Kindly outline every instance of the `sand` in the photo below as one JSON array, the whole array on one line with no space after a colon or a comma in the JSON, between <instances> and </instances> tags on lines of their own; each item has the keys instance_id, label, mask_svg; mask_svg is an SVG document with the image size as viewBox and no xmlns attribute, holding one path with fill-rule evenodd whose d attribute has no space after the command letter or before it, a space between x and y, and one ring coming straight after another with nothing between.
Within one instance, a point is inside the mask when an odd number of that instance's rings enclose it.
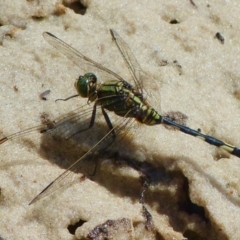
<instances>
[{"instance_id":1,"label":"sand","mask_svg":"<svg viewBox=\"0 0 240 240\"><path fill-rule=\"evenodd\" d=\"M65 98L75 94L74 81L81 73L96 71L88 65L76 65L47 43L42 36L43 31L51 32L87 56L116 72L130 82L131 76L110 36L109 28L114 29L126 41L149 78L145 83L145 87L153 92L154 99L149 98L149 102L163 114L178 111L187 116L187 126L213 136L236 146L240 146L240 79L239 61L240 39L239 23L240 7L239 1L151 1L82 1L82 3L70 1L8 1L0 0L0 113L0 135L5 136L40 124L44 113L52 120L76 109L87 103L86 99L78 98L55 102L59 98ZM83 177L80 171L71 172L71 179L67 178L63 188L29 206L29 202L72 163L78 159L96 143L107 131L104 121L101 117L92 131L84 134L81 139L59 140L45 134L25 134L21 138L3 143L0 147L0 206L1 211L0 238L6 239L83 239L87 237L93 239L240 239L240 192L239 185L240 159L225 152L198 139L160 125L148 126L136 123L129 134L113 150L119 154L110 154L109 150L103 155L96 155L94 160L99 160L98 172L92 177ZM143 214L142 205L139 201L142 184L139 171L128 165L129 160L133 163L147 162L152 169L141 168L153 178L145 193L145 206L150 215ZM100 81L104 82L109 76L96 72ZM43 99L41 94L49 90L49 94ZM89 164L89 168L93 169L93 163Z\"/></svg>"}]
</instances>

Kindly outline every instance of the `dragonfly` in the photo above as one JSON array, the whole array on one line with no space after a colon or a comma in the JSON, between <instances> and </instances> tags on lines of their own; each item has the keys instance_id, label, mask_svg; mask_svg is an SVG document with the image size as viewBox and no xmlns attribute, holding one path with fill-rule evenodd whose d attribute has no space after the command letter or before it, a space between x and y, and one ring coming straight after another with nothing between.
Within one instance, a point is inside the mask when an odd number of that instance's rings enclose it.
<instances>
[{"instance_id":1,"label":"dragonfly","mask_svg":"<svg viewBox=\"0 0 240 240\"><path fill-rule=\"evenodd\" d=\"M88 99L86 107L79 108L76 112L67 115L62 119L54 121L48 121L41 125L23 130L0 139L0 144L37 130L43 133L55 130L59 131L67 139L90 129L94 126L97 110L100 110L109 129L107 133L98 141L84 154L78 159L68 168L43 189L29 204L32 204L47 196L65 184L65 183L80 166L82 161L101 153L113 143L117 139L123 137L131 126L131 123L135 120L143 124L151 126L160 124L164 124L175 128L186 134L199 138L210 144L223 149L233 155L240 157L240 148L236 147L214 137L209 135L204 134L199 130L195 130L177 122L168 117L162 115L149 104L147 97L152 95L151 91L147 91L144 86L147 82L152 80L141 68L136 58L128 45L119 35L116 31L110 28L110 33L115 44L123 58L124 61L131 74L133 84L131 84L116 73L84 55L72 47L49 32L44 32L43 36L47 42L75 63L81 66L82 63L87 64L104 72L112 76L112 80L107 80L103 83L99 83L97 77L94 73L90 72L80 76L75 82L75 87L77 91L77 95L72 96L80 96ZM78 123L78 130L68 127L66 122L74 120ZM120 117L113 125L109 116L110 111ZM90 102L94 105L89 107Z\"/></svg>"}]
</instances>

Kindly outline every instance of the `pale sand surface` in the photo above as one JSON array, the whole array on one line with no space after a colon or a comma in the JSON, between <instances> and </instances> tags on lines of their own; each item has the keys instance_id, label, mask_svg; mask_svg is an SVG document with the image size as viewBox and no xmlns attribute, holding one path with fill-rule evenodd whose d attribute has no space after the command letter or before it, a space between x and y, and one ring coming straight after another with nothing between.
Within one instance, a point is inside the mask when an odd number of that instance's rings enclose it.
<instances>
[{"instance_id":1,"label":"pale sand surface","mask_svg":"<svg viewBox=\"0 0 240 240\"><path fill-rule=\"evenodd\" d=\"M76 66L42 39L42 32L49 31L76 48L86 55L115 71L128 80L130 75L110 37L109 28L115 29L131 48L142 67L156 81L159 88L162 112L179 111L188 116L187 125L191 127L240 147L240 66L240 31L239 27L240 1L193 1L165 1L82 1L86 8L85 14L75 13L70 7L61 5L61 1L13 1L0 0L0 117L0 130L4 136L40 124L40 116L44 111L52 119L77 108L86 103L86 99L79 98L55 103L55 99L67 97L76 93L73 84L78 75L88 71L95 71L88 66ZM104 227L95 231L95 239L101 239L108 234L108 239L214 239L240 239L240 159L230 155L198 139L159 125L151 127L137 125L131 135L120 143L118 159L125 158L148 162L157 166L159 179L146 192L146 206L151 215L156 230L145 230L141 204L139 202L141 184L138 172L123 164L116 165L111 161L113 157L102 156L100 168L91 181L87 178L79 180L50 196L30 206L28 204L43 188L66 169L67 163L77 159L96 142L100 135L85 134L83 142L77 144L69 141L62 144L51 142L48 137L35 134L25 137L23 141L9 141L0 146L0 238L5 239L83 239L97 226L105 223ZM68 226L77 222L81 225L74 233L69 233ZM46 102L40 99L38 94L51 89ZM214 36L217 32L221 33L225 40L223 44ZM104 122L97 125L100 134ZM178 20L179 24L169 24L174 19ZM106 220L113 220L110 225Z\"/></svg>"}]
</instances>

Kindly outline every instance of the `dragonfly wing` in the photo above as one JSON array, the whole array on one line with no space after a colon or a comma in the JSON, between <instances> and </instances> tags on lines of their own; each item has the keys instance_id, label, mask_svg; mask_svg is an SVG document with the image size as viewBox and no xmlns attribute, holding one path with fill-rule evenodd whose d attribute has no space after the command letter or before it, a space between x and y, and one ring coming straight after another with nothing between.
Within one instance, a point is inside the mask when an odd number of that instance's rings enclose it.
<instances>
[{"instance_id":1,"label":"dragonfly wing","mask_svg":"<svg viewBox=\"0 0 240 240\"><path fill-rule=\"evenodd\" d=\"M51 194L60 188L64 187L66 184L71 182L74 178L74 172L78 172L77 171L80 167L81 166L83 161L87 160L90 158L94 158L103 153L113 142L114 141L113 136L113 130L118 138L119 138L123 136L122 132L122 129L126 130L126 124L127 125L129 121L133 121L133 119L123 117L125 118L121 118L120 123L116 124L116 127L115 127L111 130L99 141L86 153L73 164L66 170L54 180L41 192L29 203L29 205L34 203L43 198ZM123 131L125 134L126 132L127 131Z\"/></svg>"},{"instance_id":2,"label":"dragonfly wing","mask_svg":"<svg viewBox=\"0 0 240 240\"><path fill-rule=\"evenodd\" d=\"M139 74L140 81L144 82L143 93L144 98L148 104L156 110L160 115L161 111L161 95L159 87L156 80L153 78L148 74L143 71L142 70Z\"/></svg>"},{"instance_id":3,"label":"dragonfly wing","mask_svg":"<svg viewBox=\"0 0 240 240\"><path fill-rule=\"evenodd\" d=\"M93 107L87 104L75 110L67 113L60 117L54 120L46 119L42 120L42 125L35 126L7 136L1 139L0 140L0 144L1 144L9 140L19 139L21 137L25 136L29 137L30 134L38 132L41 133L49 133L60 137L64 139L68 139L73 135L89 127L90 122L92 115Z\"/></svg>"},{"instance_id":4,"label":"dragonfly wing","mask_svg":"<svg viewBox=\"0 0 240 240\"><path fill-rule=\"evenodd\" d=\"M144 99L148 99L153 107L157 110L161 109L160 108L160 93L159 88L155 80L153 79L141 69L140 65L137 60L127 43L121 38L117 32L110 28L110 32L128 68L131 74L135 84L135 86L134 86L137 91L143 95Z\"/></svg>"},{"instance_id":5,"label":"dragonfly wing","mask_svg":"<svg viewBox=\"0 0 240 240\"><path fill-rule=\"evenodd\" d=\"M93 106L90 106L87 104L63 116L58 120L54 121L54 126L50 131L52 131L54 135L59 136L63 139L68 139L70 138L77 133L79 133L89 128L90 123L92 116L93 110ZM48 129L46 130L49 131Z\"/></svg>"},{"instance_id":6,"label":"dragonfly wing","mask_svg":"<svg viewBox=\"0 0 240 240\"><path fill-rule=\"evenodd\" d=\"M126 42L121 38L117 32L112 29L110 29L110 32L114 41L120 52L131 74L134 81L135 86L134 86L139 93L143 93L142 91L143 87L142 82L141 83L139 74L141 70L141 68L136 58L132 52L130 48Z\"/></svg>"},{"instance_id":7,"label":"dragonfly wing","mask_svg":"<svg viewBox=\"0 0 240 240\"><path fill-rule=\"evenodd\" d=\"M116 78L120 80L121 81L123 80L119 75L109 69L105 67L101 64L89 58L78 51L49 32L44 32L43 35L44 39L51 45L58 50L72 61L77 65L80 66L83 64L88 64L94 67L102 70Z\"/></svg>"}]
</instances>

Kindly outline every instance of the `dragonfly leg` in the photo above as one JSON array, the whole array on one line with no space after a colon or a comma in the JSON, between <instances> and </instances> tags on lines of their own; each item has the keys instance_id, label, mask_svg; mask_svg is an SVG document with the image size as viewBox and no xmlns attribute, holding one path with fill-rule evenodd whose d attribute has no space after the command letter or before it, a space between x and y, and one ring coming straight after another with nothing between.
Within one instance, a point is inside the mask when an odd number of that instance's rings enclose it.
<instances>
[{"instance_id":1,"label":"dragonfly leg","mask_svg":"<svg viewBox=\"0 0 240 240\"><path fill-rule=\"evenodd\" d=\"M88 176L93 177L96 175L99 163L98 159L96 162L92 173L88 173Z\"/></svg>"},{"instance_id":2,"label":"dragonfly leg","mask_svg":"<svg viewBox=\"0 0 240 240\"><path fill-rule=\"evenodd\" d=\"M77 134L78 134L87 130L88 130L93 127L95 121L96 113L97 104L95 103L93 107L93 109L91 119L89 125L89 126L74 133L69 137L68 136L67 140L71 138Z\"/></svg>"},{"instance_id":3,"label":"dragonfly leg","mask_svg":"<svg viewBox=\"0 0 240 240\"><path fill-rule=\"evenodd\" d=\"M113 126L109 117L104 108L102 106L102 112L106 122L110 130L110 132L112 129L112 133L111 131L112 134L114 140L116 138L116 134L113 128Z\"/></svg>"},{"instance_id":4,"label":"dragonfly leg","mask_svg":"<svg viewBox=\"0 0 240 240\"><path fill-rule=\"evenodd\" d=\"M67 101L72 98L80 96L78 95L80 94L77 94L73 95L67 98L63 99L56 99L55 102L60 101Z\"/></svg>"}]
</instances>

